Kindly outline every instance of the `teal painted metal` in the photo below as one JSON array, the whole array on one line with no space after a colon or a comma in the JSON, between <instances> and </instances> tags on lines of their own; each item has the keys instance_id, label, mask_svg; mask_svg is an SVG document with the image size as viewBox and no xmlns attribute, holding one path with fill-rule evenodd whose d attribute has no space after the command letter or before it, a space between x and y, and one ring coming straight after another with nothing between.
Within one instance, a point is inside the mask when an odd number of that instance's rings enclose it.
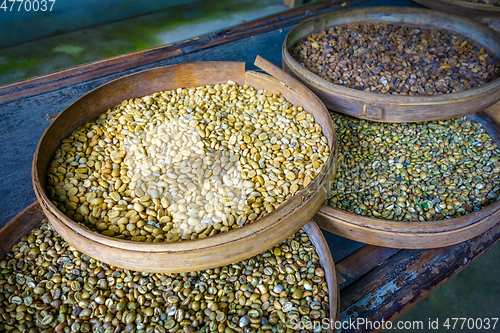
<instances>
[{"instance_id":1,"label":"teal painted metal","mask_svg":"<svg viewBox=\"0 0 500 333\"><path fill-rule=\"evenodd\" d=\"M180 4L194 2L200 0L152 0L148 1L130 0L57 0L53 3L46 0L26 0L26 6L18 0L10 11L12 2L6 1L7 10L0 9L0 47L8 46L65 32L123 19L173 7ZM34 11L33 6L35 2L47 5L47 11ZM30 5L32 10L26 11ZM5 1L0 0L0 6ZM48 10L52 5L52 12ZM18 11L20 4L22 8Z\"/></svg>"}]
</instances>

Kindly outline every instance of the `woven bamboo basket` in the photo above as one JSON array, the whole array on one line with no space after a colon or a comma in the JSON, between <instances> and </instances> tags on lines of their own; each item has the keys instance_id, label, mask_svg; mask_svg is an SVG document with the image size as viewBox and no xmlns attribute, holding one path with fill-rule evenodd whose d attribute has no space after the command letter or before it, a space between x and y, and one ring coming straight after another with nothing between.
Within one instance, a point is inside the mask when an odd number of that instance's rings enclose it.
<instances>
[{"instance_id":1,"label":"woven bamboo basket","mask_svg":"<svg viewBox=\"0 0 500 333\"><path fill-rule=\"evenodd\" d=\"M245 64L240 62L206 62L184 63L151 69L123 77L110 82L84 95L69 106L57 116L44 133L35 151L32 168L32 178L35 192L42 208L53 226L61 236L81 252L112 265L129 269L156 272L169 273L202 270L217 267L240 261L260 253L281 242L304 226L324 202L335 174L337 150L337 140L331 117L322 102L312 93L300 83L277 67L258 56L255 64L273 76L245 70ZM62 140L78 127L94 119L109 108L121 103L125 99L146 95L155 92L186 87L224 83L231 79L241 85L245 84L258 89L266 89L273 92L278 91L292 104L303 106L305 110L314 115L316 122L322 126L323 134L328 138L331 154L324 168L310 184L291 198L276 210L251 224L207 238L171 243L140 243L108 237L92 231L87 227L71 220L55 207L45 193L46 170Z\"/></svg>"},{"instance_id":2,"label":"woven bamboo basket","mask_svg":"<svg viewBox=\"0 0 500 333\"><path fill-rule=\"evenodd\" d=\"M339 293L338 282L336 278L335 266L329 248L321 231L317 225L312 220L301 228L308 234L311 242L314 246L319 257L320 263L325 272L325 279L328 285L328 289L330 312L330 316L329 320L333 322L338 318L339 312ZM12 247L20 241L22 236L29 233L33 229L39 227L45 215L39 203L35 202L15 217L6 225L0 231L0 261L5 259L6 254L10 252ZM335 332L331 326L326 332L331 333Z\"/></svg>"},{"instance_id":3,"label":"woven bamboo basket","mask_svg":"<svg viewBox=\"0 0 500 333\"><path fill-rule=\"evenodd\" d=\"M361 24L366 23L386 23L410 25L420 27L445 29L477 43L496 56L500 56L500 35L493 30L471 19L464 17L427 9L404 7L382 7L369 7L328 13L314 16L290 29L282 48L283 69L297 78L314 92L326 105L330 109L356 117L381 122L413 122L452 118L477 112L482 110L494 104L500 100L500 78L478 87L459 92L453 93L429 96L410 96L386 94L362 91L331 83L306 69L293 59L288 50L300 39L314 33L325 30L332 26Z\"/></svg>"},{"instance_id":4,"label":"woven bamboo basket","mask_svg":"<svg viewBox=\"0 0 500 333\"><path fill-rule=\"evenodd\" d=\"M500 221L500 200L476 212L459 217L437 221L417 222L399 222L361 216L324 205L313 218L318 224L323 229L346 238L369 244L394 248L416 249L444 247L466 241L486 231ZM485 111L467 116L473 121L481 123L494 142L500 143L500 122Z\"/></svg>"}]
</instances>

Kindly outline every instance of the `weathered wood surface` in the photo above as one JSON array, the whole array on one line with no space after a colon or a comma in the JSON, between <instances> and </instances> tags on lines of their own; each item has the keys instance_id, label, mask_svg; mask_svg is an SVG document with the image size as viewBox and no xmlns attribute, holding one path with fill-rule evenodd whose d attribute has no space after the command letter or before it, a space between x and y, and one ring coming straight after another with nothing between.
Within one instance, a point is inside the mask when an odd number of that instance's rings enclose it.
<instances>
[{"instance_id":1,"label":"weathered wood surface","mask_svg":"<svg viewBox=\"0 0 500 333\"><path fill-rule=\"evenodd\" d=\"M39 138L51 121L52 117L85 93L113 79L145 69L181 62L210 60L245 61L247 69L255 69L252 65L257 53L277 65L281 65L281 55L279 51L287 33L294 24L312 14L345 8L362 2L348 2L344 8L341 1L317 3L300 7L288 12L283 16L273 16L186 42L86 65L0 88L0 155L2 163L0 170L0 206L2 210L0 227L35 200L30 177L32 156ZM500 231L497 227L470 241L443 249L421 251L411 250L397 250L368 246L323 231L337 268L341 285L341 295L344 299L340 320L357 317L372 318L389 318L393 320L471 262L500 239ZM365 3L365 5L390 5L419 6L409 0L393 1L378 0ZM18 238L23 230L11 229L10 235ZM392 295L386 295L395 283L398 287ZM203 40L203 47L197 44L199 39Z\"/></svg>"}]
</instances>

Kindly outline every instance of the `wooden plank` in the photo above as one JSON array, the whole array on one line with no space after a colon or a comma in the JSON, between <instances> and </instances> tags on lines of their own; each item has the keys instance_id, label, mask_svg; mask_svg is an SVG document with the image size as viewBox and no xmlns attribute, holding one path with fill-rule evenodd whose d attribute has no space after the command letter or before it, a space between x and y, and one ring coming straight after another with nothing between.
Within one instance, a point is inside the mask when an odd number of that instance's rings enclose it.
<instances>
[{"instance_id":1,"label":"wooden plank","mask_svg":"<svg viewBox=\"0 0 500 333\"><path fill-rule=\"evenodd\" d=\"M486 109L486 111L498 120L500 121L500 103L497 103L492 106Z\"/></svg>"},{"instance_id":2,"label":"wooden plank","mask_svg":"<svg viewBox=\"0 0 500 333\"><path fill-rule=\"evenodd\" d=\"M33 201L29 172L31 156L38 137L50 121L49 116L58 112L75 99L90 90L116 77L142 69L183 61L210 60L216 59L253 61L255 54L261 53L277 65L281 59L280 54L274 54L274 46L279 46L285 36L276 28L255 36L250 36L203 49L183 53L178 57L167 57L155 63L145 61L141 67L127 67L117 72L109 68L101 75L89 76L93 79L82 83L86 76L82 75L70 86L60 85L58 90L43 90L46 94L14 101L0 106L0 150L3 156L4 168L0 169L0 187L4 192L0 199L0 205L4 210L3 219L7 211L21 205L16 211L20 211L25 200ZM363 250L364 244L352 241L324 232L332 253L336 261L347 260L341 266L350 261L358 265L343 276L355 278L346 283L342 294L345 299L343 313L345 319L356 316L353 311L357 309L361 312L363 304L365 313L358 312L367 318L376 318L376 311L380 311L382 318L395 319L441 284L483 253L498 240L500 229L494 235L464 249L459 245L448 248L423 251L406 250L397 253L380 266L381 261L365 262L361 253L370 250ZM394 295L387 295L387 302L382 297L394 284L398 284ZM384 250L374 249L375 253L381 251L379 258L390 255ZM349 255L359 249L360 253L353 254L354 258ZM438 272L439 267L443 267L443 275ZM461 262L453 264L456 256ZM379 287L379 295L372 294ZM384 283L373 283L383 279ZM371 295L363 295L364 291ZM415 275L410 274L412 269ZM404 280L405 275L409 281Z\"/></svg>"},{"instance_id":3,"label":"wooden plank","mask_svg":"<svg viewBox=\"0 0 500 333\"><path fill-rule=\"evenodd\" d=\"M346 6L344 0L327 0L304 6L249 22L214 33L203 35L199 37L142 51L136 52L78 66L14 83L0 86L0 103L11 100L45 92L79 82L153 62L188 54L196 51L221 45L229 42L285 27L303 20L310 15L337 10L341 8L348 8L368 2L370 0L352 0Z\"/></svg>"},{"instance_id":4,"label":"wooden plank","mask_svg":"<svg viewBox=\"0 0 500 333\"><path fill-rule=\"evenodd\" d=\"M360 317L373 322L394 321L410 308L452 277L461 271L500 240L500 222L492 228L478 237L460 244L443 248L424 250L402 250L387 261L341 291L341 310L340 321L344 322L355 321ZM357 330L351 328L343 329L342 332L375 332L379 331L365 326Z\"/></svg>"}]
</instances>

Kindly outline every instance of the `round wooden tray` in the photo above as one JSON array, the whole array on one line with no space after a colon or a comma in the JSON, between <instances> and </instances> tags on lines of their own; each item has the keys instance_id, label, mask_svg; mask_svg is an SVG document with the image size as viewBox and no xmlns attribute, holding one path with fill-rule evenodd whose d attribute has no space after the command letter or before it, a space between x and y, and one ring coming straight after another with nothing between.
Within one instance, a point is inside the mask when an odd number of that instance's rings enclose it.
<instances>
[{"instance_id":1,"label":"round wooden tray","mask_svg":"<svg viewBox=\"0 0 500 333\"><path fill-rule=\"evenodd\" d=\"M350 25L366 23L399 23L422 27L442 28L475 41L495 56L500 55L500 36L491 29L473 20L433 10L404 7L366 7L317 15L297 25L290 30L282 47L283 69L297 78L318 95L328 108L343 113L360 118L382 122L404 122L423 121L452 118L481 111L500 100L500 78L478 87L454 93L430 96L413 96L395 95L361 91L331 83L311 72L301 65L289 54L288 49L294 45L300 39L313 33L319 32L337 25Z\"/></svg>"},{"instance_id":2,"label":"round wooden tray","mask_svg":"<svg viewBox=\"0 0 500 333\"><path fill-rule=\"evenodd\" d=\"M263 252L298 231L314 214L323 204L335 175L337 148L337 140L331 117L322 102L312 93L292 77L259 56L256 61L257 66L272 73L275 77L255 72L245 71L245 63L237 62L207 62L185 63L146 70L114 80L92 91L78 99L57 116L41 137L34 155L32 170L32 178L35 192L43 210L58 233L80 251L99 260L122 268L154 272L170 273L209 269L237 262ZM108 237L92 231L88 227L73 221L56 208L45 193L46 170L62 140L72 133L74 129L85 124L113 106L121 103L123 99L146 95L155 92L173 89L221 83L225 83L230 79L241 85L247 84L257 89L266 89L273 92L280 91L283 97L293 104L302 106L315 117L316 122L322 126L323 134L327 137L331 153L324 168L310 184L273 212L246 226L210 237L173 243L141 243Z\"/></svg>"},{"instance_id":3,"label":"round wooden tray","mask_svg":"<svg viewBox=\"0 0 500 333\"><path fill-rule=\"evenodd\" d=\"M479 17L492 16L500 17L500 6L495 6L486 4L478 3L473 3L465 1L455 0L412 0L419 4L426 7L446 12L468 16L475 16Z\"/></svg>"},{"instance_id":4,"label":"round wooden tray","mask_svg":"<svg viewBox=\"0 0 500 333\"><path fill-rule=\"evenodd\" d=\"M338 282L336 278L335 265L333 261L329 247L320 229L313 221L309 221L302 229L307 233L311 242L314 246L319 257L321 265L325 272L325 279L327 283L329 291L330 321L333 322L339 317L339 291ZM22 236L28 233L33 229L39 227L45 214L37 201L28 207L16 216L0 230L0 261L4 259L7 253L11 251L12 247L20 241ZM331 333L335 332L331 328L326 332ZM189 266L188 271L193 271Z\"/></svg>"},{"instance_id":5,"label":"round wooden tray","mask_svg":"<svg viewBox=\"0 0 500 333\"><path fill-rule=\"evenodd\" d=\"M500 221L500 200L476 212L459 217L439 221L419 222L403 222L386 220L362 216L324 205L313 218L322 229L346 238L369 244L386 247L412 249L437 248L464 242L484 232ZM500 142L500 123L486 111L467 116L472 120L481 123L494 142Z\"/></svg>"}]
</instances>

